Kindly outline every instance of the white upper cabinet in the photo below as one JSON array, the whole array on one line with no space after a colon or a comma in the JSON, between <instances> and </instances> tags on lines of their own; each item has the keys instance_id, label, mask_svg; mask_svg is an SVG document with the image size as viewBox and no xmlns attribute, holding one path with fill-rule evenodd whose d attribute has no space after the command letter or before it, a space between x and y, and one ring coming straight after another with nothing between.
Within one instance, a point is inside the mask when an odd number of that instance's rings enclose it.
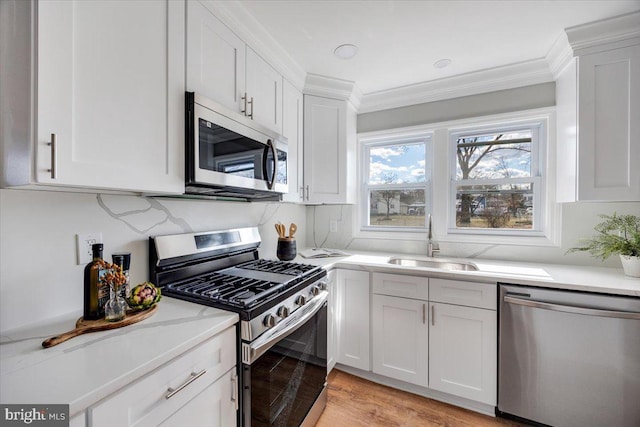
<instances>
[{"instance_id":1,"label":"white upper cabinet","mask_svg":"<svg viewBox=\"0 0 640 427\"><path fill-rule=\"evenodd\" d=\"M256 53L228 27L215 16L205 3L197 1L187 1L187 90L198 93L217 102L233 111L243 114L274 131L282 133L282 93L283 77Z\"/></svg>"},{"instance_id":2,"label":"white upper cabinet","mask_svg":"<svg viewBox=\"0 0 640 427\"><path fill-rule=\"evenodd\" d=\"M640 14L628 14L598 23L567 29L568 38L575 55L556 78L557 131L557 200L561 202L588 201L640 201L640 140L637 136L640 132L640 45L637 38L625 38L625 34L633 34L640 20Z\"/></svg>"},{"instance_id":3,"label":"white upper cabinet","mask_svg":"<svg viewBox=\"0 0 640 427\"><path fill-rule=\"evenodd\" d=\"M59 1L51 0L37 2L36 54L37 58L36 87L37 111L35 141L36 167L34 178L37 183L150 192L179 193L184 191L183 153L184 115L184 1L114 2Z\"/></svg>"},{"instance_id":4,"label":"white upper cabinet","mask_svg":"<svg viewBox=\"0 0 640 427\"><path fill-rule=\"evenodd\" d=\"M217 18L199 1L187 1L187 90L195 92L213 100L234 111L239 111L243 106L245 89L246 59L246 44Z\"/></svg>"},{"instance_id":5,"label":"white upper cabinet","mask_svg":"<svg viewBox=\"0 0 640 427\"><path fill-rule=\"evenodd\" d=\"M248 99L247 107L248 111L247 115L257 122L279 133L282 133L282 121L283 77L272 67L251 49L247 47L246 52L246 61L247 65L246 74L246 91Z\"/></svg>"},{"instance_id":6,"label":"white upper cabinet","mask_svg":"<svg viewBox=\"0 0 640 427\"><path fill-rule=\"evenodd\" d=\"M41 184L57 186L164 193L182 193L184 189L184 61L185 7L183 1L131 2L42 1L32 2L7 0L0 3L1 26L6 29L0 42L3 68L0 78L4 93L0 106L3 123L3 149L2 186Z\"/></svg>"},{"instance_id":7,"label":"white upper cabinet","mask_svg":"<svg viewBox=\"0 0 640 427\"><path fill-rule=\"evenodd\" d=\"M356 198L356 111L348 101L309 95L304 95L304 200L310 204L355 204Z\"/></svg>"},{"instance_id":8,"label":"white upper cabinet","mask_svg":"<svg viewBox=\"0 0 640 427\"><path fill-rule=\"evenodd\" d=\"M287 138L288 142L288 165L287 163L288 172L287 176L289 192L283 196L283 201L292 202L301 202L303 195L303 184L302 180L303 174L303 98L302 93L295 88L292 84L284 79L283 88L283 99L282 132L283 136Z\"/></svg>"}]
</instances>

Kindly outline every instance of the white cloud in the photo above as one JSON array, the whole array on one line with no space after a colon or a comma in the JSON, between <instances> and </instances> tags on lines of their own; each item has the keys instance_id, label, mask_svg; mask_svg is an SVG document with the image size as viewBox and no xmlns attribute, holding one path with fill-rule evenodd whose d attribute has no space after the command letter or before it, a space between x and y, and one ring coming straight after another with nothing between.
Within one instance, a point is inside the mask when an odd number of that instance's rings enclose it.
<instances>
[{"instance_id":1,"label":"white cloud","mask_svg":"<svg viewBox=\"0 0 640 427\"><path fill-rule=\"evenodd\" d=\"M371 156L379 157L384 159L388 159L389 157L398 156L402 155L403 153L401 149L400 148L382 147L378 147L380 148L372 148L371 151Z\"/></svg>"}]
</instances>

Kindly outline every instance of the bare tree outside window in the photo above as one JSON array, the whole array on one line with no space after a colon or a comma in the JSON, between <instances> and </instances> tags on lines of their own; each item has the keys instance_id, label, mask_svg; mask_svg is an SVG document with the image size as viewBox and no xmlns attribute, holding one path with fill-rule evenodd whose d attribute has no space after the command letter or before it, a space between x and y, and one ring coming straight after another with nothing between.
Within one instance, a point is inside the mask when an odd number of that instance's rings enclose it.
<instances>
[{"instance_id":1,"label":"bare tree outside window","mask_svg":"<svg viewBox=\"0 0 640 427\"><path fill-rule=\"evenodd\" d=\"M531 228L532 220L531 192L532 186L524 187L520 184L521 178L531 178L531 145L532 139L530 130L513 132L498 132L489 134L460 137L456 141L456 160L457 172L456 180L460 183L457 187L456 227L493 228Z\"/></svg>"}]
</instances>

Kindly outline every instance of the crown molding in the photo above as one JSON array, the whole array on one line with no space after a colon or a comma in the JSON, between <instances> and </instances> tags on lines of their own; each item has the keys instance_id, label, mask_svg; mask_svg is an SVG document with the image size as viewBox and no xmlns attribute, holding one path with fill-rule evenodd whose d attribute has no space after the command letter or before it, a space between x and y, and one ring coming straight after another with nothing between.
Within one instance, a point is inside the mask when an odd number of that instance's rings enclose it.
<instances>
[{"instance_id":1,"label":"crown molding","mask_svg":"<svg viewBox=\"0 0 640 427\"><path fill-rule=\"evenodd\" d=\"M569 43L573 51L573 55L577 56L629 45L640 43L640 11L631 13L576 26L565 29Z\"/></svg>"},{"instance_id":2,"label":"crown molding","mask_svg":"<svg viewBox=\"0 0 640 427\"><path fill-rule=\"evenodd\" d=\"M303 91L304 95L311 95L349 101L358 111L361 104L362 97L362 93L358 86L352 81L326 76L311 73L307 73L306 79Z\"/></svg>"},{"instance_id":3,"label":"crown molding","mask_svg":"<svg viewBox=\"0 0 640 427\"><path fill-rule=\"evenodd\" d=\"M301 91L305 84L306 72L254 17L246 9L241 2L234 0L217 1L213 0L205 0L201 2L219 19L252 49L262 57L296 88Z\"/></svg>"},{"instance_id":4,"label":"crown molding","mask_svg":"<svg viewBox=\"0 0 640 427\"><path fill-rule=\"evenodd\" d=\"M545 58L551 72L555 80L557 80L560 74L573 58L573 52L567 36L564 31L556 40L550 49Z\"/></svg>"},{"instance_id":5,"label":"crown molding","mask_svg":"<svg viewBox=\"0 0 640 427\"><path fill-rule=\"evenodd\" d=\"M479 71L387 90L365 94L358 112L364 113L454 98L549 82L554 80L545 59L538 59Z\"/></svg>"}]
</instances>

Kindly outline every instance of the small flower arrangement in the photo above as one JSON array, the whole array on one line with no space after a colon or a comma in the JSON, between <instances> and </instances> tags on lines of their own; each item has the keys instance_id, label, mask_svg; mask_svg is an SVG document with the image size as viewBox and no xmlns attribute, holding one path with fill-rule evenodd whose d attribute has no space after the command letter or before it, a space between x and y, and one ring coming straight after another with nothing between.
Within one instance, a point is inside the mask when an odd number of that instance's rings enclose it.
<instances>
[{"instance_id":1,"label":"small flower arrangement","mask_svg":"<svg viewBox=\"0 0 640 427\"><path fill-rule=\"evenodd\" d=\"M99 261L99 269L106 271L100 276L100 281L110 286L110 288L117 292L120 287L125 284L127 279L120 266L103 260Z\"/></svg>"}]
</instances>

